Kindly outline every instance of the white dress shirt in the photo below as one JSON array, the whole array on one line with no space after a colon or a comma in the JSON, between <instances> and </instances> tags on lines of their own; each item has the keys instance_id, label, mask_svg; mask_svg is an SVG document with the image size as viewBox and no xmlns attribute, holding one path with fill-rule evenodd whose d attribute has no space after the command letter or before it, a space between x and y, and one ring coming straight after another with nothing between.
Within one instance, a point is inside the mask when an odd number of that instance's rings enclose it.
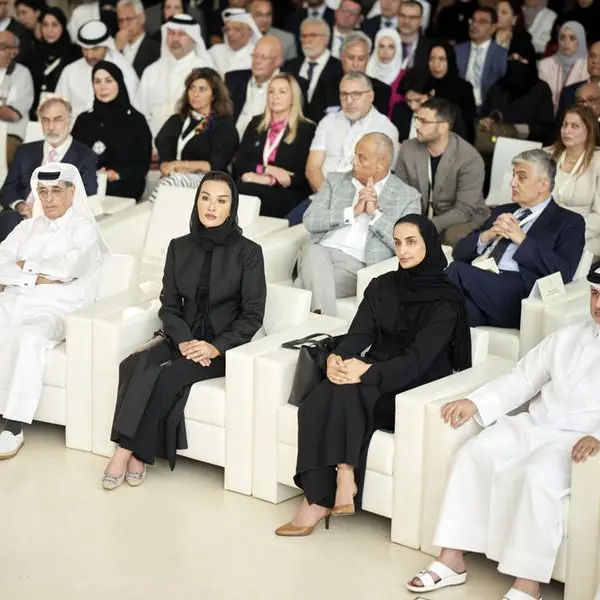
<instances>
[{"instance_id":1,"label":"white dress shirt","mask_svg":"<svg viewBox=\"0 0 600 600\"><path fill-rule=\"evenodd\" d=\"M394 124L385 116L372 107L365 117L355 122L351 122L343 111L328 114L318 124L311 146L311 150L325 152L325 159L321 168L322 173L325 178L331 172L342 172L351 170L354 156L354 148L358 140L367 133L380 132L389 136L394 144L394 156L392 164L395 164L398 151L398 132Z\"/></svg>"},{"instance_id":2,"label":"white dress shirt","mask_svg":"<svg viewBox=\"0 0 600 600\"><path fill-rule=\"evenodd\" d=\"M299 76L308 79L309 66L309 62L314 62L316 63L310 83L308 91L308 102L311 102L318 82L322 72L331 56L331 52L327 49L317 59L313 60L306 58L305 59L299 71Z\"/></svg>"},{"instance_id":3,"label":"white dress shirt","mask_svg":"<svg viewBox=\"0 0 600 600\"><path fill-rule=\"evenodd\" d=\"M346 34L344 34L337 29L337 26L334 26L332 31L331 42L331 53L335 58L339 59L341 55L341 50L343 45L344 39Z\"/></svg>"},{"instance_id":4,"label":"white dress shirt","mask_svg":"<svg viewBox=\"0 0 600 600\"><path fill-rule=\"evenodd\" d=\"M12 108L20 114L21 118L15 122L7 122L7 134L16 136L23 140L25 139L27 126L29 119L29 111L33 103L34 97L34 89L32 77L28 69L20 64L17 63L10 77L10 84L7 95L3 100L5 105ZM6 69L0 69L0 84L6 76Z\"/></svg>"},{"instance_id":5,"label":"white dress shirt","mask_svg":"<svg viewBox=\"0 0 600 600\"><path fill-rule=\"evenodd\" d=\"M267 99L268 88L270 79L260 85L252 75L247 85L246 96L246 100L236 123L236 127L241 140L248 125L252 118L263 113L265 110ZM279 71L277 70L273 75L277 74Z\"/></svg>"},{"instance_id":6,"label":"white dress shirt","mask_svg":"<svg viewBox=\"0 0 600 600\"><path fill-rule=\"evenodd\" d=\"M366 262L366 245L370 226L380 218L381 214L378 210L372 216L362 212L357 218L354 214L354 208L359 200L359 193L365 186L354 177L352 182L356 189L352 205L344 210L344 225L330 232L321 240L320 245L327 247L337 249L364 263ZM374 188L378 197L389 178L389 172L386 177L374 184Z\"/></svg>"},{"instance_id":7,"label":"white dress shirt","mask_svg":"<svg viewBox=\"0 0 600 600\"><path fill-rule=\"evenodd\" d=\"M491 43L491 39L479 45L472 42L470 50L466 74L466 80L472 84L474 92L474 96L477 107L483 103L482 96L481 80L483 77L483 73L488 50ZM477 48L479 48L481 53L481 78L477 82L474 73L474 68L477 52Z\"/></svg>"},{"instance_id":8,"label":"white dress shirt","mask_svg":"<svg viewBox=\"0 0 600 600\"><path fill-rule=\"evenodd\" d=\"M141 44L147 34L143 33L132 43L128 43L123 47L122 54L132 66L134 61Z\"/></svg>"}]
</instances>

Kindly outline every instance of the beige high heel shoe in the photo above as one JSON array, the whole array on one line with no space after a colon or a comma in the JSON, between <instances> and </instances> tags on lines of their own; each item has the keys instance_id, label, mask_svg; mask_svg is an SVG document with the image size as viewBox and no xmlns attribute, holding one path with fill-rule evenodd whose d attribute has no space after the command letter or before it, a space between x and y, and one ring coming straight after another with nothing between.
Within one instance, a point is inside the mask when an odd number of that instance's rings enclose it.
<instances>
[{"instance_id":1,"label":"beige high heel shoe","mask_svg":"<svg viewBox=\"0 0 600 600\"><path fill-rule=\"evenodd\" d=\"M333 511L329 510L312 526L299 526L295 525L291 522L286 523L275 530L275 534L279 536L290 537L301 537L311 535L318 524L323 520L325 520L325 529L328 530L329 528L330 517Z\"/></svg>"}]
</instances>

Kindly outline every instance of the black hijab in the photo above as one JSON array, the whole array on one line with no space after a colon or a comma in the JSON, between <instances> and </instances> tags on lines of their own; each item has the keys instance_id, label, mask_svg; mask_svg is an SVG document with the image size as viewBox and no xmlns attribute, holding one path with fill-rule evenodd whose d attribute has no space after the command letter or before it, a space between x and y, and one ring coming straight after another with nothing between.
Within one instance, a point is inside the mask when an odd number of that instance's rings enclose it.
<instances>
[{"instance_id":1,"label":"black hijab","mask_svg":"<svg viewBox=\"0 0 600 600\"><path fill-rule=\"evenodd\" d=\"M111 102L101 102L94 94L93 108L93 112L100 116L104 121L116 121L131 113L132 108L121 69L113 63L108 61L102 60L95 64L92 70L92 81L97 71L103 70L108 72L118 84L118 94Z\"/></svg>"},{"instance_id":2,"label":"black hijab","mask_svg":"<svg viewBox=\"0 0 600 600\"><path fill-rule=\"evenodd\" d=\"M456 61L456 54L453 46L447 40L441 40L433 44L430 49L428 54L428 58L434 48L439 47L445 51L448 69L446 75L439 79L434 77L428 69L431 76L432 86L436 93L436 97L440 97L448 100L456 104L459 103L462 97L460 90L461 85L458 89L456 83L461 80Z\"/></svg>"},{"instance_id":3,"label":"black hijab","mask_svg":"<svg viewBox=\"0 0 600 600\"><path fill-rule=\"evenodd\" d=\"M116 10L116 5L118 0L98 0L100 19L107 27L110 35L114 38L118 30L118 22Z\"/></svg>"},{"instance_id":4,"label":"black hijab","mask_svg":"<svg viewBox=\"0 0 600 600\"><path fill-rule=\"evenodd\" d=\"M40 14L39 21L41 23L46 15L51 15L59 22L62 28L62 32L59 38L53 43L46 42L43 38L38 42L38 46L42 55L47 58L55 59L68 53L73 45L67 29L67 19L63 11L57 7L50 7L46 6Z\"/></svg>"},{"instance_id":5,"label":"black hijab","mask_svg":"<svg viewBox=\"0 0 600 600\"><path fill-rule=\"evenodd\" d=\"M533 88L539 82L537 67L537 58L532 44L524 37L515 37L511 42L508 52L508 58L506 71L504 76L499 80L498 85L509 93L511 97L515 98L523 96ZM513 54L517 54L528 61L527 64L520 61L510 58Z\"/></svg>"},{"instance_id":6,"label":"black hijab","mask_svg":"<svg viewBox=\"0 0 600 600\"><path fill-rule=\"evenodd\" d=\"M242 233L237 221L237 215L239 203L239 195L233 180L227 173L219 171L210 171L204 176L196 194L193 208L190 220L190 234L195 243L205 250L211 250L216 246L225 246L233 244L241 237ZM232 198L231 210L230 215L222 225L212 228L205 227L199 220L198 201L203 185L208 181L218 181L226 183L230 189Z\"/></svg>"},{"instance_id":7,"label":"black hijab","mask_svg":"<svg viewBox=\"0 0 600 600\"><path fill-rule=\"evenodd\" d=\"M426 245L426 255L422 262L413 268L405 269L399 265L395 278L398 307L398 316L397 323L415 331L421 328L427 321L430 313L437 303L444 301L452 304L458 316L452 344L452 361L454 370L459 371L471 367L471 342L465 298L461 290L445 276L444 270L447 266L447 260L442 249L440 238L433 223L425 217L417 214L410 214L398 220L394 226L410 223L417 226ZM418 304L423 306L413 322L406 322L402 309L405 304Z\"/></svg>"}]
</instances>

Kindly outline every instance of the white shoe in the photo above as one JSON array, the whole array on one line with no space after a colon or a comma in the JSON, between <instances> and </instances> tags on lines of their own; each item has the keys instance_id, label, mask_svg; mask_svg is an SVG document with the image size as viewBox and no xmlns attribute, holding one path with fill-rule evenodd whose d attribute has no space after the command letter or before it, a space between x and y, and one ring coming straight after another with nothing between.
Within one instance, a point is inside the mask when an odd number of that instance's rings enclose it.
<instances>
[{"instance_id":1,"label":"white shoe","mask_svg":"<svg viewBox=\"0 0 600 600\"><path fill-rule=\"evenodd\" d=\"M16 435L5 430L0 433L0 460L11 459L17 455L24 443L24 436L22 431Z\"/></svg>"}]
</instances>

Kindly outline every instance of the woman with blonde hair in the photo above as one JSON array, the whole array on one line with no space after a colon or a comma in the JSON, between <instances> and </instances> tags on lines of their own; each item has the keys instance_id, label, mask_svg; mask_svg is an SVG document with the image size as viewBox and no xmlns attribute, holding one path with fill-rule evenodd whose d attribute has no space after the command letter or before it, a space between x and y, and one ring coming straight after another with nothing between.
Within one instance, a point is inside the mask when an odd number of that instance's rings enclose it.
<instances>
[{"instance_id":1,"label":"woman with blonde hair","mask_svg":"<svg viewBox=\"0 0 600 600\"><path fill-rule=\"evenodd\" d=\"M311 191L305 176L305 167L310 147L315 131L315 125L304 116L302 109L302 96L300 88L294 77L286 73L279 73L269 82L268 97L264 114L254 117L247 127L233 164L237 188L241 194L257 196L261 199L261 215L282 218L310 195Z\"/></svg>"},{"instance_id":2,"label":"woman with blonde hair","mask_svg":"<svg viewBox=\"0 0 600 600\"><path fill-rule=\"evenodd\" d=\"M555 144L546 150L552 153L557 163L557 171L553 196L557 203L584 216L586 224L586 248L596 256L600 256L600 149L597 144L596 119L591 109L585 106L574 105L567 110L562 118L559 138Z\"/></svg>"}]
</instances>

